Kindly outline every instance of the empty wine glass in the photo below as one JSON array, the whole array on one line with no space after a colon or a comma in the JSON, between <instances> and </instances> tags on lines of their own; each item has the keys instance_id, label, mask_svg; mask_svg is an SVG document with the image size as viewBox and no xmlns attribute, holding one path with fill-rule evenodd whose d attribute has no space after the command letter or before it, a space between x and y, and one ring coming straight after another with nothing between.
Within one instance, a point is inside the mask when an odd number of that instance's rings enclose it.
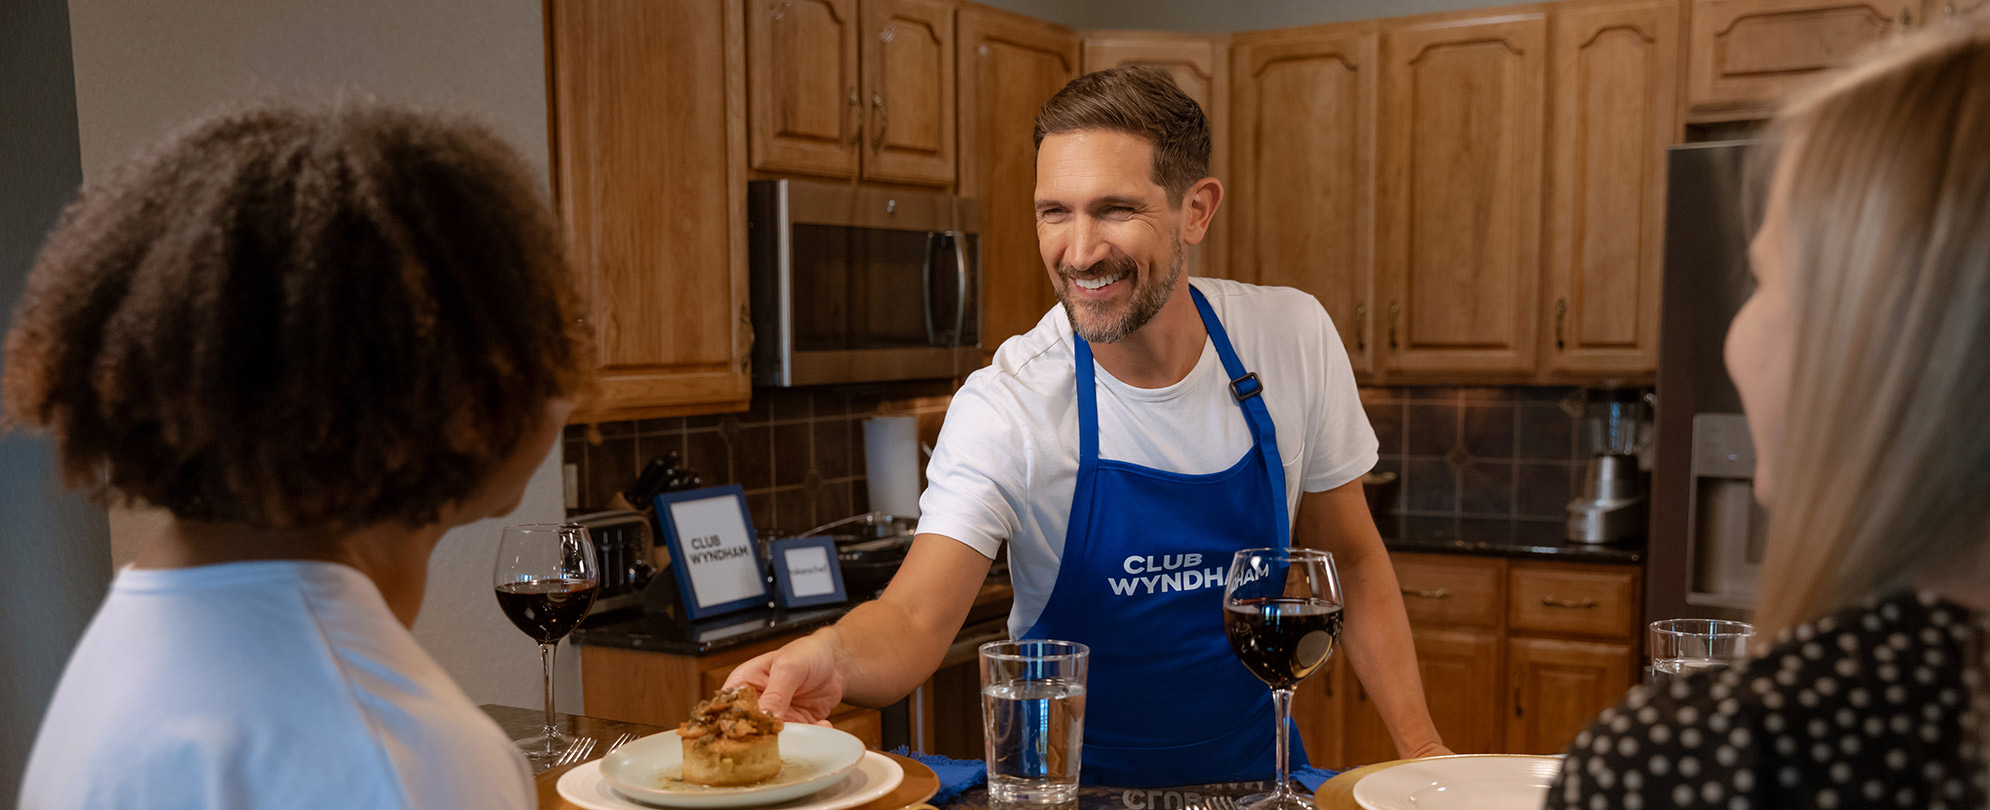
<instances>
[{"instance_id":1,"label":"empty wine glass","mask_svg":"<svg viewBox=\"0 0 1990 810\"><path fill-rule=\"evenodd\" d=\"M1236 656L1273 690L1276 726L1275 777L1271 791L1238 800L1243 810L1311 810L1315 804L1308 795L1292 789L1290 775L1290 719L1294 688L1329 659L1341 632L1343 600L1331 553L1301 548L1273 549L1246 549L1235 553L1227 578L1224 599L1226 635Z\"/></svg>"},{"instance_id":2,"label":"empty wine glass","mask_svg":"<svg viewBox=\"0 0 1990 810\"><path fill-rule=\"evenodd\" d=\"M493 576L497 601L508 620L540 644L544 682L545 720L540 735L516 742L536 766L553 763L574 744L574 738L555 728L553 665L557 644L585 617L600 586L594 548L586 528L575 524L523 524L504 527Z\"/></svg>"}]
</instances>

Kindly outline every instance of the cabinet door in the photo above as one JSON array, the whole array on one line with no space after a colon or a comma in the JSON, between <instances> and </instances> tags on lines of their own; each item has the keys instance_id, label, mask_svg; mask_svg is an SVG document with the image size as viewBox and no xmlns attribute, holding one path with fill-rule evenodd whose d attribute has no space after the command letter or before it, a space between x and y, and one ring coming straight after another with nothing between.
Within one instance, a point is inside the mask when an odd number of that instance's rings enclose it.
<instances>
[{"instance_id":1,"label":"cabinet door","mask_svg":"<svg viewBox=\"0 0 1990 810\"><path fill-rule=\"evenodd\" d=\"M1817 72L1843 65L1872 43L1912 27L1921 0L1697 0L1693 5L1688 98L1699 119L1760 117L1783 94Z\"/></svg>"},{"instance_id":2,"label":"cabinet door","mask_svg":"<svg viewBox=\"0 0 1990 810\"><path fill-rule=\"evenodd\" d=\"M1412 630L1427 705L1433 722L1448 748L1460 753L1489 753L1501 750L1501 699L1503 691L1497 674L1502 673L1500 636L1496 631L1419 628Z\"/></svg>"},{"instance_id":3,"label":"cabinet door","mask_svg":"<svg viewBox=\"0 0 1990 810\"><path fill-rule=\"evenodd\" d=\"M1632 684L1632 648L1626 645L1521 637L1508 639L1510 701L1506 721L1507 753L1561 754L1577 733L1588 726L1601 711L1617 703Z\"/></svg>"},{"instance_id":4,"label":"cabinet door","mask_svg":"<svg viewBox=\"0 0 1990 810\"><path fill-rule=\"evenodd\" d=\"M870 104L864 128L868 143L862 173L866 180L952 186L955 180L955 67L953 7L943 0L864 0L864 95Z\"/></svg>"},{"instance_id":5,"label":"cabinet door","mask_svg":"<svg viewBox=\"0 0 1990 810\"><path fill-rule=\"evenodd\" d=\"M1090 32L1085 35L1081 63L1083 73L1126 65L1146 65L1167 71L1186 94L1203 109L1211 130L1210 175L1228 183L1228 49L1222 39L1208 36L1154 32ZM1189 248L1186 269L1190 275L1228 277L1226 241L1231 204L1227 198L1220 205L1202 243Z\"/></svg>"},{"instance_id":6,"label":"cabinet door","mask_svg":"<svg viewBox=\"0 0 1990 810\"><path fill-rule=\"evenodd\" d=\"M970 3L959 10L961 143L962 153L961 195L979 201L982 210L983 348L991 354L1005 339L1028 330L1056 303L1038 247L1034 218L1035 149L1032 139L1034 117L1040 106L1078 74L1080 42L1074 30Z\"/></svg>"},{"instance_id":7,"label":"cabinet door","mask_svg":"<svg viewBox=\"0 0 1990 810\"><path fill-rule=\"evenodd\" d=\"M1672 0L1651 0L1627 4L1569 6L1556 12L1553 41L1554 122L1551 135L1547 305L1552 322L1543 352L1549 370L1580 374L1650 374L1656 371L1667 147L1680 138L1677 103L1680 9Z\"/></svg>"},{"instance_id":8,"label":"cabinet door","mask_svg":"<svg viewBox=\"0 0 1990 810\"><path fill-rule=\"evenodd\" d=\"M859 25L857 0L749 0L747 19L751 157L753 169L806 173L845 178L857 175L862 134L862 109L859 93Z\"/></svg>"},{"instance_id":9,"label":"cabinet door","mask_svg":"<svg viewBox=\"0 0 1990 810\"><path fill-rule=\"evenodd\" d=\"M1481 19L1444 18L1397 27L1387 32L1383 99L1380 267L1387 290L1388 368L1412 372L1491 373L1532 372L1536 355L1547 24L1544 12L1526 12Z\"/></svg>"},{"instance_id":10,"label":"cabinet door","mask_svg":"<svg viewBox=\"0 0 1990 810\"><path fill-rule=\"evenodd\" d=\"M1233 41L1234 177L1230 195L1234 233L1232 276L1262 284L1294 287L1313 294L1326 307L1357 374L1373 369L1377 90L1380 67L1376 32L1370 25L1307 28L1296 34L1241 35Z\"/></svg>"},{"instance_id":11,"label":"cabinet door","mask_svg":"<svg viewBox=\"0 0 1990 810\"><path fill-rule=\"evenodd\" d=\"M574 413L574 422L744 409L750 390L745 224L744 32L741 0L560 0L548 4L548 47L555 197L599 349L600 393Z\"/></svg>"}]
</instances>

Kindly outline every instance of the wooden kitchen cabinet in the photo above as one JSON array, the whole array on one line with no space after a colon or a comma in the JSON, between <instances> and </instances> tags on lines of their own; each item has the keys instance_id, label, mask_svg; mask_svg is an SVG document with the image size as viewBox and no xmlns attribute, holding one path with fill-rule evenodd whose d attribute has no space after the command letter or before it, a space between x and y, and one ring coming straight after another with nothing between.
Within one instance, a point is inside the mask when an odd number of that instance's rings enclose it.
<instances>
[{"instance_id":1,"label":"wooden kitchen cabinet","mask_svg":"<svg viewBox=\"0 0 1990 810\"><path fill-rule=\"evenodd\" d=\"M1768 117L1780 97L1822 71L1841 66L1875 42L1917 26L1923 0L1693 0L1688 71L1688 100L1693 121L1741 120Z\"/></svg>"},{"instance_id":2,"label":"wooden kitchen cabinet","mask_svg":"<svg viewBox=\"0 0 1990 810\"><path fill-rule=\"evenodd\" d=\"M1031 329L1057 301L1037 244L1034 216L1035 150L1032 137L1034 117L1040 106L1078 74L1081 42L1075 30L965 1L958 10L959 55L958 59L961 166L959 194L980 201L984 216L982 237L983 314L982 347L990 355L1005 339Z\"/></svg>"},{"instance_id":3,"label":"wooden kitchen cabinet","mask_svg":"<svg viewBox=\"0 0 1990 810\"><path fill-rule=\"evenodd\" d=\"M1229 127L1228 97L1230 92L1227 36L1145 31L1086 31L1081 56L1081 73L1128 65L1151 66L1168 72L1182 90L1202 108L1211 130L1210 175L1228 183ZM1230 204L1228 199L1221 203L1202 243L1188 249L1186 271L1192 275L1229 278L1227 245Z\"/></svg>"},{"instance_id":4,"label":"wooden kitchen cabinet","mask_svg":"<svg viewBox=\"0 0 1990 810\"><path fill-rule=\"evenodd\" d=\"M1620 701L1632 682L1634 649L1629 644L1515 636L1506 642L1510 664L1511 703L1505 722L1505 753L1561 754L1580 731L1590 725L1599 713Z\"/></svg>"},{"instance_id":5,"label":"wooden kitchen cabinet","mask_svg":"<svg viewBox=\"0 0 1990 810\"><path fill-rule=\"evenodd\" d=\"M951 186L955 181L955 67L953 6L943 0L863 0L865 84L862 94L869 105L864 131L867 149L862 176L867 180Z\"/></svg>"},{"instance_id":6,"label":"wooden kitchen cabinet","mask_svg":"<svg viewBox=\"0 0 1990 810\"><path fill-rule=\"evenodd\" d=\"M742 0L548 0L545 8L553 194L598 350L599 394L580 404L571 421L588 422L746 409L750 391L745 192L746 144Z\"/></svg>"},{"instance_id":7,"label":"wooden kitchen cabinet","mask_svg":"<svg viewBox=\"0 0 1990 810\"><path fill-rule=\"evenodd\" d=\"M1641 571L1637 566L1457 555L1400 553L1391 555L1411 626L1426 703L1446 746L1459 753L1560 753L1570 740L1632 685L1637 666ZM1355 683L1344 656L1337 653L1330 680L1317 686L1302 684L1294 715L1316 765L1355 767L1393 759L1399 755L1366 689ZM1543 599L1564 607L1542 607Z\"/></svg>"},{"instance_id":8,"label":"wooden kitchen cabinet","mask_svg":"<svg viewBox=\"0 0 1990 810\"><path fill-rule=\"evenodd\" d=\"M746 20L748 60L748 97L751 110L751 166L764 171L811 173L834 177L856 177L860 164L864 107L860 95L860 26L858 0L750 0Z\"/></svg>"},{"instance_id":9,"label":"wooden kitchen cabinet","mask_svg":"<svg viewBox=\"0 0 1990 810\"><path fill-rule=\"evenodd\" d=\"M1382 70L1376 26L1363 23L1236 35L1232 41L1233 175L1226 207L1232 209L1231 276L1260 284L1290 286L1313 294L1325 307L1358 375L1374 370L1377 89Z\"/></svg>"},{"instance_id":10,"label":"wooden kitchen cabinet","mask_svg":"<svg viewBox=\"0 0 1990 810\"><path fill-rule=\"evenodd\" d=\"M587 645L577 646L581 656L583 701L589 716L672 727L687 718L695 704L721 688L733 669L752 658L775 649L794 639L779 638L744 648L702 657ZM874 750L882 745L882 724L879 710L840 704L828 719L836 727L856 736Z\"/></svg>"},{"instance_id":11,"label":"wooden kitchen cabinet","mask_svg":"<svg viewBox=\"0 0 1990 810\"><path fill-rule=\"evenodd\" d=\"M1545 127L1548 21L1543 7L1515 7L1491 16L1434 15L1388 27L1383 36L1378 262L1384 295L1387 342L1383 361L1391 371L1526 374L1536 370L1541 236L1543 135Z\"/></svg>"},{"instance_id":12,"label":"wooden kitchen cabinet","mask_svg":"<svg viewBox=\"0 0 1990 810\"><path fill-rule=\"evenodd\" d=\"M955 182L954 27L952 6L943 0L753 0L747 17L749 102L752 109L752 169L947 187Z\"/></svg>"},{"instance_id":13,"label":"wooden kitchen cabinet","mask_svg":"<svg viewBox=\"0 0 1990 810\"><path fill-rule=\"evenodd\" d=\"M1680 5L1672 0L1567 4L1556 9L1552 40L1554 117L1549 136L1549 191L1545 305L1551 322L1541 353L1550 372L1591 376L1654 374L1657 366L1667 147L1681 139L1678 105L1682 18Z\"/></svg>"}]
</instances>

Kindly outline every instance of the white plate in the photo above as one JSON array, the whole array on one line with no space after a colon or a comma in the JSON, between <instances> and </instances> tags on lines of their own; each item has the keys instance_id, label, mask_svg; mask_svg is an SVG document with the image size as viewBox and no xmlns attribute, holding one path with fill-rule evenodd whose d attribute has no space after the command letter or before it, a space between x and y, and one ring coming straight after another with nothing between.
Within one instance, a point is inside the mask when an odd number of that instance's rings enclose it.
<instances>
[{"instance_id":1,"label":"white plate","mask_svg":"<svg viewBox=\"0 0 1990 810\"><path fill-rule=\"evenodd\" d=\"M771 806L767 810L845 810L877 800L898 787L904 775L898 763L879 753L866 752L855 771L838 783L812 795ZM651 810L658 806L630 799L617 792L601 773L599 759L579 765L561 776L555 785L559 795L583 810Z\"/></svg>"},{"instance_id":2,"label":"white plate","mask_svg":"<svg viewBox=\"0 0 1990 810\"><path fill-rule=\"evenodd\" d=\"M1367 810L1536 810L1544 806L1548 790L1561 768L1561 757L1549 756L1489 755L1461 755L1420 760L1384 769L1356 783L1352 794L1358 804Z\"/></svg>"},{"instance_id":3,"label":"white plate","mask_svg":"<svg viewBox=\"0 0 1990 810\"><path fill-rule=\"evenodd\" d=\"M865 754L864 743L853 735L834 728L789 722L777 736L783 771L769 781L741 787L711 787L684 783L678 779L682 772L683 740L675 730L652 735L620 746L601 759L600 772L621 793L649 804L686 808L723 808L770 805L812 794L836 783L857 766Z\"/></svg>"}]
</instances>

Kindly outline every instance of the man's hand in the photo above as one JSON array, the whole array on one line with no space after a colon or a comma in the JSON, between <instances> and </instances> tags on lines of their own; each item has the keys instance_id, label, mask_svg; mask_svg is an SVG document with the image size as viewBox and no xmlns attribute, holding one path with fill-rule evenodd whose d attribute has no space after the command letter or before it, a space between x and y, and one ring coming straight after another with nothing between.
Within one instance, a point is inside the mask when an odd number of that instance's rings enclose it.
<instances>
[{"instance_id":1,"label":"man's hand","mask_svg":"<svg viewBox=\"0 0 1990 810\"><path fill-rule=\"evenodd\" d=\"M760 708L786 721L821 724L842 700L845 690L845 680L837 665L839 656L834 640L834 629L828 629L803 638L774 651L754 658L734 669L725 683L726 689L749 684L761 691Z\"/></svg>"},{"instance_id":2,"label":"man's hand","mask_svg":"<svg viewBox=\"0 0 1990 810\"><path fill-rule=\"evenodd\" d=\"M1455 755L1452 751L1439 742L1433 741L1423 745L1408 754L1406 758L1416 759L1430 757Z\"/></svg>"}]
</instances>

